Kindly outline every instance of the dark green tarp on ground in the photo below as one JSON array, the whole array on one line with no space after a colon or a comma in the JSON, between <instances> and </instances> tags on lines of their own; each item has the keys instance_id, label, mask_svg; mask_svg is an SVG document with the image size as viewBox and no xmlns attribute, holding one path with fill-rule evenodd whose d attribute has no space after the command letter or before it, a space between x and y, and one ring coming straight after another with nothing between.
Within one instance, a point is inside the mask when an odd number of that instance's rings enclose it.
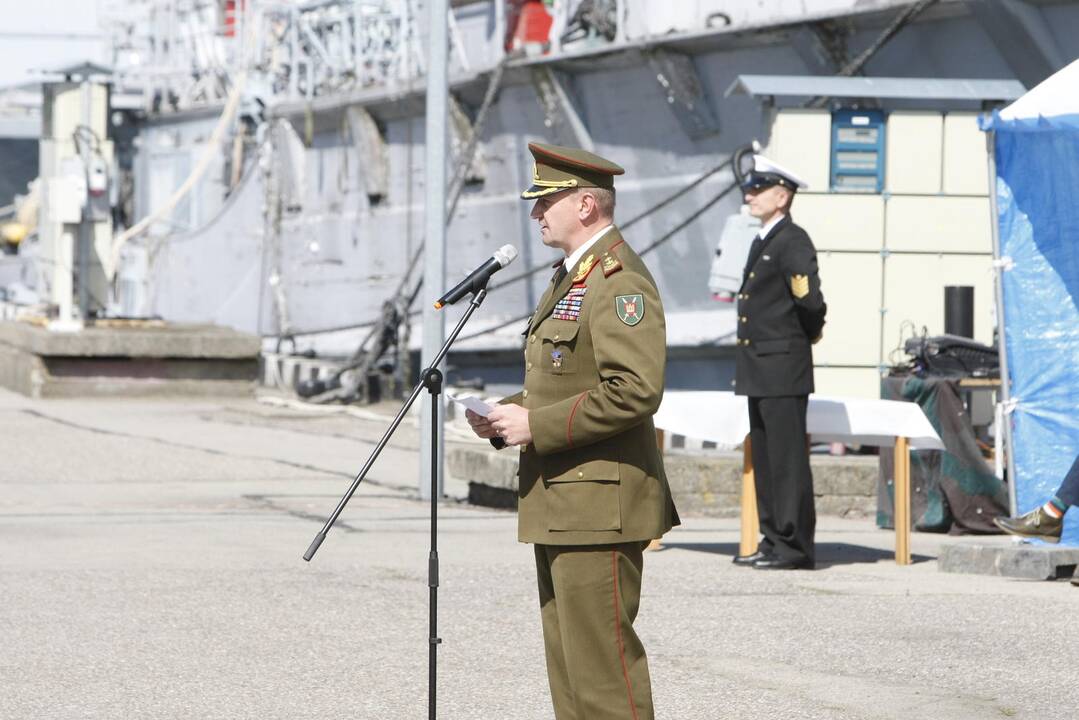
<instances>
[{"instance_id":1,"label":"dark green tarp on ground","mask_svg":"<svg viewBox=\"0 0 1079 720\"><path fill-rule=\"evenodd\" d=\"M912 520L917 531L945 533L1000 533L991 519L1009 514L1007 488L983 457L961 398L957 378L905 376L883 377L880 396L884 399L918 402L944 443L946 450L920 450L911 452ZM881 528L894 528L894 457L891 448L881 448L877 524Z\"/></svg>"}]
</instances>

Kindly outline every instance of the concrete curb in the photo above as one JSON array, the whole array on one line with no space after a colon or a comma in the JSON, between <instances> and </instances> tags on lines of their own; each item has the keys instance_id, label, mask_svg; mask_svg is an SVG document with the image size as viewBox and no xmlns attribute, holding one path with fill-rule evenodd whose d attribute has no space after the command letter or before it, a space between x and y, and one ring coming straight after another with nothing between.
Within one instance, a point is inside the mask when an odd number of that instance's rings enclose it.
<instances>
[{"instance_id":1,"label":"concrete curb","mask_svg":"<svg viewBox=\"0 0 1079 720\"><path fill-rule=\"evenodd\" d=\"M938 560L938 568L941 572L988 575L1035 580L1054 580L1071 576L1079 562L1079 547L1057 547L1041 544L1015 543L1009 538L995 538L978 541L971 541L942 547Z\"/></svg>"},{"instance_id":2,"label":"concrete curb","mask_svg":"<svg viewBox=\"0 0 1079 720\"><path fill-rule=\"evenodd\" d=\"M186 397L248 396L253 393L257 376L260 341L258 337L211 325L169 325L162 327L92 327L76 332L54 332L21 322L0 322L0 386L33 398L114 397Z\"/></svg>"}]
</instances>

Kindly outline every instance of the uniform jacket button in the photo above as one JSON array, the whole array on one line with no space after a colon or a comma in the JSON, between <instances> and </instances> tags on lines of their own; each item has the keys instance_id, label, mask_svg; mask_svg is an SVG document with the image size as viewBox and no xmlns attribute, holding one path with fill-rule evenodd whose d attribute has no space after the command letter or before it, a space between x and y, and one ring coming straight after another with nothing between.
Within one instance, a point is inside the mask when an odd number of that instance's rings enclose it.
<instances>
[{"instance_id":1,"label":"uniform jacket button","mask_svg":"<svg viewBox=\"0 0 1079 720\"><path fill-rule=\"evenodd\" d=\"M556 341L560 339L560 335L559 334L555 334L552 339Z\"/></svg>"},{"instance_id":2,"label":"uniform jacket button","mask_svg":"<svg viewBox=\"0 0 1079 720\"><path fill-rule=\"evenodd\" d=\"M749 278L755 278L755 272L751 271L749 274Z\"/></svg>"},{"instance_id":3,"label":"uniform jacket button","mask_svg":"<svg viewBox=\"0 0 1079 720\"><path fill-rule=\"evenodd\" d=\"M522 396L523 398L527 398L529 393L527 389L526 389L522 391Z\"/></svg>"},{"instance_id":4,"label":"uniform jacket button","mask_svg":"<svg viewBox=\"0 0 1079 720\"><path fill-rule=\"evenodd\" d=\"M526 370L531 370L533 366L533 363L528 361Z\"/></svg>"},{"instance_id":5,"label":"uniform jacket button","mask_svg":"<svg viewBox=\"0 0 1079 720\"><path fill-rule=\"evenodd\" d=\"M579 478L583 478L584 476L584 475L583 471L578 471L577 476Z\"/></svg>"},{"instance_id":6,"label":"uniform jacket button","mask_svg":"<svg viewBox=\"0 0 1079 720\"><path fill-rule=\"evenodd\" d=\"M534 343L536 339L536 337L534 334L530 336L529 341L530 343Z\"/></svg>"},{"instance_id":7,"label":"uniform jacket button","mask_svg":"<svg viewBox=\"0 0 1079 720\"><path fill-rule=\"evenodd\" d=\"M746 316L742 316L740 319L742 323L746 323L748 319L747 318Z\"/></svg>"}]
</instances>

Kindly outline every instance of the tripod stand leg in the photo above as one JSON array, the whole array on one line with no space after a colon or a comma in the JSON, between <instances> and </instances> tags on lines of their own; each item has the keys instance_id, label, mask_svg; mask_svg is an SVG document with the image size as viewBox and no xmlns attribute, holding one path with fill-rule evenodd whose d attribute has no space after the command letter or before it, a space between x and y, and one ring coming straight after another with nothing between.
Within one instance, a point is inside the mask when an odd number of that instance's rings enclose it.
<instances>
[{"instance_id":1,"label":"tripod stand leg","mask_svg":"<svg viewBox=\"0 0 1079 720\"><path fill-rule=\"evenodd\" d=\"M430 394L432 403L431 426L431 546L429 558L430 629L429 642L429 720L435 719L437 646L442 641L437 635L437 591L439 580L437 545L437 510L439 479L438 447L441 430L438 411L444 376L437 368L471 316L482 303L487 294L486 288L481 288L474 295L466 311L429 367L421 373L421 378L361 470L305 553L304 560L310 561L384 447L414 402L426 386Z\"/></svg>"}]
</instances>

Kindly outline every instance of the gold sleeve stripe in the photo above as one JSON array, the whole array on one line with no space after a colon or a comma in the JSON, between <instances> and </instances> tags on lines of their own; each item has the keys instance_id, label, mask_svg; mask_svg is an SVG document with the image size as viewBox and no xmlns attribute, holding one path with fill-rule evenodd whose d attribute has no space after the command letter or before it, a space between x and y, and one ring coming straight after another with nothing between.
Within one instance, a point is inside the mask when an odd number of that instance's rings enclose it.
<instances>
[{"instance_id":1,"label":"gold sleeve stripe","mask_svg":"<svg viewBox=\"0 0 1079 720\"><path fill-rule=\"evenodd\" d=\"M792 293L796 298L801 299L805 297L809 294L809 278L805 275L793 275L791 278L791 289Z\"/></svg>"}]
</instances>

